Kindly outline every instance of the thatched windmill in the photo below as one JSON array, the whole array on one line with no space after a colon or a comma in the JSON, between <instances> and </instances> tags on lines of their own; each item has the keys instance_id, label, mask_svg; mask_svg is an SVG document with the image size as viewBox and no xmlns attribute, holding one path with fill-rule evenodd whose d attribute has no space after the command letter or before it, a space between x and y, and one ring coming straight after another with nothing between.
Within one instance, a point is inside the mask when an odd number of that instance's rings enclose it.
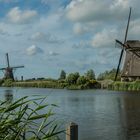
<instances>
[{"instance_id":1,"label":"thatched windmill","mask_svg":"<svg viewBox=\"0 0 140 140\"><path fill-rule=\"evenodd\" d=\"M120 45L122 49L121 52L118 65L117 70L115 77L115 82L117 78L117 77L120 67L120 65L122 61L122 57L125 51L125 58L123 67L121 75L121 79L125 81L130 81L135 80L140 78L140 41L134 40L127 40L127 37L129 25L131 14L131 7L130 10L128 20L125 36L124 43L120 42L122 41L116 40L116 43Z\"/></svg>"},{"instance_id":2,"label":"thatched windmill","mask_svg":"<svg viewBox=\"0 0 140 140\"><path fill-rule=\"evenodd\" d=\"M6 53L6 55L7 67L1 68L0 69L1 70L4 72L4 79L10 79L14 80L14 76L13 71L19 68L23 68L25 66L17 66L11 67L10 65L8 53Z\"/></svg>"}]
</instances>

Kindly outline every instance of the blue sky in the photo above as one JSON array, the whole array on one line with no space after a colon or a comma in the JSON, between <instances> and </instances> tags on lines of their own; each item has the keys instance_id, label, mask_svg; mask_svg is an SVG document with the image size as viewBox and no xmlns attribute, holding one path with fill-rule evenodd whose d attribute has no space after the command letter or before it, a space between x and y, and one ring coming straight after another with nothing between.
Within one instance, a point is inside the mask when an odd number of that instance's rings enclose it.
<instances>
[{"instance_id":1,"label":"blue sky","mask_svg":"<svg viewBox=\"0 0 140 140\"><path fill-rule=\"evenodd\" d=\"M63 0L0 0L0 53L1 57L0 62L0 67L4 67L6 65L5 61L5 53L8 52L10 57L10 62L12 66L21 65L25 65L25 68L16 71L15 76L19 78L23 74L25 78L38 77L49 77L58 78L61 70L64 69L67 73L79 71L82 75L89 69L93 69L97 75L101 72L114 68L117 65L120 52L120 48L115 48L115 39L123 40L125 31L129 8L131 6L133 11L129 30L128 39L135 39L139 40L140 36L140 13L139 9L140 1L136 0ZM0 72L0 77L2 77L4 73Z\"/></svg>"}]
</instances>

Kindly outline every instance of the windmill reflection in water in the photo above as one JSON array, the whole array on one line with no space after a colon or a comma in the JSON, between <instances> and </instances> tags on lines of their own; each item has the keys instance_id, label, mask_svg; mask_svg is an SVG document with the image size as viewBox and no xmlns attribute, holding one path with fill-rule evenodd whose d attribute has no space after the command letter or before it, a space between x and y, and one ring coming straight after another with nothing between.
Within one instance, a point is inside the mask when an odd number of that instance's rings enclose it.
<instances>
[{"instance_id":1,"label":"windmill reflection in water","mask_svg":"<svg viewBox=\"0 0 140 140\"><path fill-rule=\"evenodd\" d=\"M12 90L9 89L4 91L5 93L4 92L5 100L7 103L12 103L13 99L13 90Z\"/></svg>"}]
</instances>

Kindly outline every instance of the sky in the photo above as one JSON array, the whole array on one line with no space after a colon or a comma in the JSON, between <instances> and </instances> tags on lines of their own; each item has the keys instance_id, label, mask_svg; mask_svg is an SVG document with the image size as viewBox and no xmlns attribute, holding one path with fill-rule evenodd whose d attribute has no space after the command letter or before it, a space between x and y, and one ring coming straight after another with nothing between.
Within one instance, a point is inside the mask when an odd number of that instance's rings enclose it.
<instances>
[{"instance_id":1,"label":"sky","mask_svg":"<svg viewBox=\"0 0 140 140\"><path fill-rule=\"evenodd\" d=\"M140 2L139 0L70 0L0 0L0 63L0 67L6 67L5 53L9 53L11 67L12 66L24 65L25 68L16 70L15 76L19 78L22 74L26 78L39 77L54 78L58 78L62 69L69 73L78 71L82 76L88 69L93 69L97 75L100 73L117 67L119 57L121 49L119 47L115 47L115 38L123 42L130 5L132 8L132 14L128 36L128 40L139 40L140 36L140 12L139 8ZM4 76L2 72L0 72L0 77Z\"/></svg>"}]
</instances>

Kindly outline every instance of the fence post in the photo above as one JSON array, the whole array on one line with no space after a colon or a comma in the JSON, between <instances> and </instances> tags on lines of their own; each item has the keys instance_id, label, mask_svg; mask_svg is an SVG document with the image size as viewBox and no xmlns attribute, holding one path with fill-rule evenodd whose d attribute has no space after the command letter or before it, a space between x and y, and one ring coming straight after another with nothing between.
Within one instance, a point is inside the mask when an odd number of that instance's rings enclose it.
<instances>
[{"instance_id":1,"label":"fence post","mask_svg":"<svg viewBox=\"0 0 140 140\"><path fill-rule=\"evenodd\" d=\"M72 123L69 124L66 129L66 140L78 140L78 125L77 124L72 122Z\"/></svg>"}]
</instances>

